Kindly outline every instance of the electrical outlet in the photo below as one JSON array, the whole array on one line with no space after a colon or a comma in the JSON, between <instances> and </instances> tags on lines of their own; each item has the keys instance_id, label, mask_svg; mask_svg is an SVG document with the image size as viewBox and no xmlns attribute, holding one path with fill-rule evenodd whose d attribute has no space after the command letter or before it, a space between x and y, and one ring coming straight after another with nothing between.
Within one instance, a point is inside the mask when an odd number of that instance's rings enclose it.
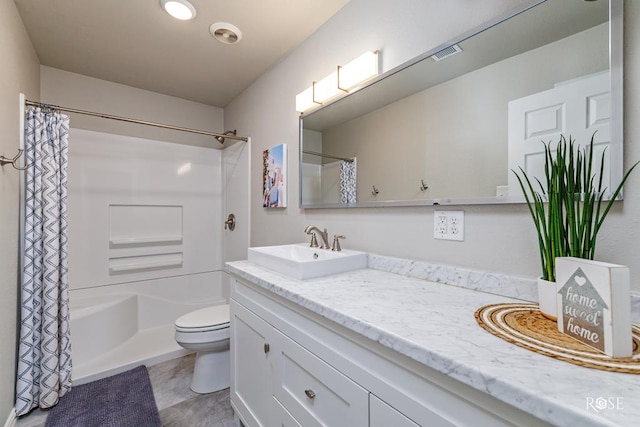
<instances>
[{"instance_id":1,"label":"electrical outlet","mask_svg":"<svg viewBox=\"0 0 640 427\"><path fill-rule=\"evenodd\" d=\"M437 239L447 240L464 241L464 211L434 211L434 238Z\"/></svg>"},{"instance_id":2,"label":"electrical outlet","mask_svg":"<svg viewBox=\"0 0 640 427\"><path fill-rule=\"evenodd\" d=\"M435 219L435 221L436 233L442 235L447 234L447 231L448 219L446 215L437 215Z\"/></svg>"}]
</instances>

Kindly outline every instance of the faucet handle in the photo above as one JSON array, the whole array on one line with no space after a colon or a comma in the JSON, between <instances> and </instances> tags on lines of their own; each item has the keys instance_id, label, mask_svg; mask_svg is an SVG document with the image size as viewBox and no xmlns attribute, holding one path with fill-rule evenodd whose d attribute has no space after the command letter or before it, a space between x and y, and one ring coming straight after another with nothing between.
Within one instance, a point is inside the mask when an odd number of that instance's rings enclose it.
<instances>
[{"instance_id":1,"label":"faucet handle","mask_svg":"<svg viewBox=\"0 0 640 427\"><path fill-rule=\"evenodd\" d=\"M312 232L314 233L311 233L312 237L311 238L310 247L316 248L318 247L317 236L316 238L316 233Z\"/></svg>"},{"instance_id":2,"label":"faucet handle","mask_svg":"<svg viewBox=\"0 0 640 427\"><path fill-rule=\"evenodd\" d=\"M345 239L347 238L343 235L334 235L333 244L331 250L334 251L340 251L342 250L339 242L339 239Z\"/></svg>"}]
</instances>

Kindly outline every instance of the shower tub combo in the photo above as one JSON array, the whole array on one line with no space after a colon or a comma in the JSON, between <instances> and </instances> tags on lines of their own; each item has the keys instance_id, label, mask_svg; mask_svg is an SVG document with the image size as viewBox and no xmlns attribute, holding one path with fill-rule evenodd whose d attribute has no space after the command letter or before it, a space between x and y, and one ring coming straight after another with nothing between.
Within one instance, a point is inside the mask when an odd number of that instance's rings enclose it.
<instances>
[{"instance_id":1,"label":"shower tub combo","mask_svg":"<svg viewBox=\"0 0 640 427\"><path fill-rule=\"evenodd\" d=\"M196 309L228 302L221 285L223 272L213 272L127 284L70 291L70 307L73 367L72 374L73 382L77 385L119 373L141 364L150 365L190 353L177 344L174 337L174 323L177 318ZM180 291L181 296L176 295L176 289Z\"/></svg>"},{"instance_id":2,"label":"shower tub combo","mask_svg":"<svg viewBox=\"0 0 640 427\"><path fill-rule=\"evenodd\" d=\"M227 303L227 297L223 267L223 207L222 150L158 141L72 128L70 132L68 198L69 270L72 364L73 384L80 384L124 371L137 365L158 363L188 353L175 342L174 321L185 314L204 307Z\"/></svg>"}]
</instances>

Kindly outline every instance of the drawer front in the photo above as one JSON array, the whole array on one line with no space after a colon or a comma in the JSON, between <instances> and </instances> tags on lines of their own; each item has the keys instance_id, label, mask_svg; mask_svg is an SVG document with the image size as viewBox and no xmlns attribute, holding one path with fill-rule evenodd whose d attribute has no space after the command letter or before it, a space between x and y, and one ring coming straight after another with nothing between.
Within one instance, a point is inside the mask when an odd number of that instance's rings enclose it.
<instances>
[{"instance_id":1,"label":"drawer front","mask_svg":"<svg viewBox=\"0 0 640 427\"><path fill-rule=\"evenodd\" d=\"M274 426L279 427L302 427L285 408L281 405L279 401L273 397L274 419Z\"/></svg>"},{"instance_id":2,"label":"drawer front","mask_svg":"<svg viewBox=\"0 0 640 427\"><path fill-rule=\"evenodd\" d=\"M415 423L401 413L378 398L374 395L370 393L370 427L419 427L419 425ZM450 426L450 424L442 419L443 423L435 423L431 425L446 426Z\"/></svg>"},{"instance_id":3,"label":"drawer front","mask_svg":"<svg viewBox=\"0 0 640 427\"><path fill-rule=\"evenodd\" d=\"M368 391L363 388L333 368L281 333L278 333L278 359L274 371L274 395L297 421L305 427L320 426L333 426L368 427Z\"/></svg>"}]
</instances>

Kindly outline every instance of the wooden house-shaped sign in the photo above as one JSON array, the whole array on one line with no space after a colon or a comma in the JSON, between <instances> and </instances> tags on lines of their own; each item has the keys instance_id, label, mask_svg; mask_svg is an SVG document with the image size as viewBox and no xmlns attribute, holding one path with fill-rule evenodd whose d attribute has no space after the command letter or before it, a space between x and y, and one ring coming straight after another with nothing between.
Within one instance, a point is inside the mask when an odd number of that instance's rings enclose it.
<instances>
[{"instance_id":1,"label":"wooden house-shaped sign","mask_svg":"<svg viewBox=\"0 0 640 427\"><path fill-rule=\"evenodd\" d=\"M630 304L629 269L623 266L575 258L556 258L557 298L557 322L559 331L568 335L612 357L628 357L632 355L632 346Z\"/></svg>"},{"instance_id":2,"label":"wooden house-shaped sign","mask_svg":"<svg viewBox=\"0 0 640 427\"><path fill-rule=\"evenodd\" d=\"M609 308L581 268L578 268L558 291L563 301L563 319L560 331L577 339L603 352L605 351L604 344L604 324L603 320L604 310Z\"/></svg>"}]
</instances>

